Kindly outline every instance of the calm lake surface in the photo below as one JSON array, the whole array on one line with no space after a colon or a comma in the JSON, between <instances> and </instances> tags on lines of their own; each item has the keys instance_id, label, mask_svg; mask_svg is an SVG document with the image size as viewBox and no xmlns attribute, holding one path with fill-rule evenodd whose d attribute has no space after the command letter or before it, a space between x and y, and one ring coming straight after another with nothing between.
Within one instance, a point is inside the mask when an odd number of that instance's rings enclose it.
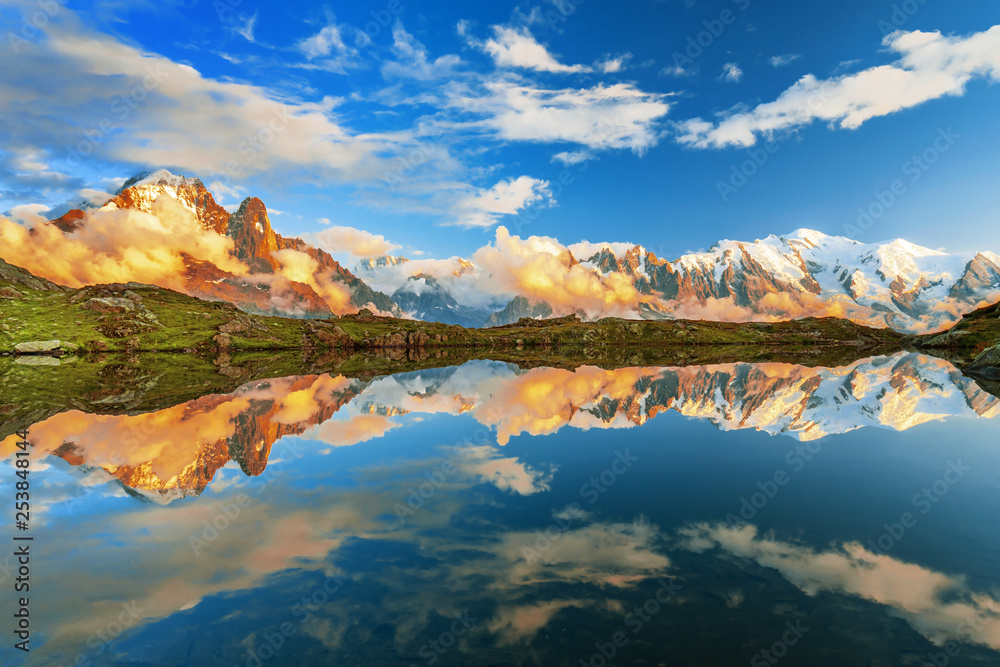
<instances>
[{"instance_id":1,"label":"calm lake surface","mask_svg":"<svg viewBox=\"0 0 1000 667\"><path fill-rule=\"evenodd\" d=\"M0 658L3 665L404 665L999 665L1000 654L1000 402L943 360L905 353L834 369L780 364L733 364L688 368L529 369L488 361L364 380L324 374L253 381L229 395L212 395L147 414L114 416L67 410L32 426L32 652L13 651L7 625ZM14 498L14 437L4 440L0 498ZM5 618L13 605L10 549L3 549Z\"/></svg>"}]
</instances>

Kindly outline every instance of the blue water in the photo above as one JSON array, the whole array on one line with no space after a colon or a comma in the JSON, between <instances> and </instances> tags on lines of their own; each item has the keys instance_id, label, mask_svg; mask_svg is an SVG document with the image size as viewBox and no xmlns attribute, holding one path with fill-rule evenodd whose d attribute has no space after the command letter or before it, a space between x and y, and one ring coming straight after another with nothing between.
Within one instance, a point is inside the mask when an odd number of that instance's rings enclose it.
<instances>
[{"instance_id":1,"label":"blue water","mask_svg":"<svg viewBox=\"0 0 1000 667\"><path fill-rule=\"evenodd\" d=\"M24 655L2 646L3 664L56 665L827 665L1000 665L1000 453L996 420L962 414L898 430L870 425L806 442L752 430L722 430L709 420L664 409L650 418L602 429L566 418L504 438L482 413L429 406L428 396L487 399L481 382L457 392L419 390L428 409L374 418L394 425L368 438L341 444L329 433L345 432L373 415L364 391L334 414L320 439L314 430L276 440L262 475L249 477L233 461L215 473L204 492L162 501L144 500L102 471L96 461L72 464L53 454L37 459L33 476L39 520L32 564L32 653ZM491 390L498 396L512 377L504 366ZM8 468L0 497L14 495Z\"/></svg>"}]
</instances>

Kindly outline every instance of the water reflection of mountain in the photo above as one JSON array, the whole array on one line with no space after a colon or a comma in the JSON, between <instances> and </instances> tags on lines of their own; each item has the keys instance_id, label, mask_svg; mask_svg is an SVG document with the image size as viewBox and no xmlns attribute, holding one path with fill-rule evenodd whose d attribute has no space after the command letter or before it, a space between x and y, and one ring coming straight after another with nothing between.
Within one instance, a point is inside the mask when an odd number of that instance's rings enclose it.
<instances>
[{"instance_id":1,"label":"water reflection of mountain","mask_svg":"<svg viewBox=\"0 0 1000 667\"><path fill-rule=\"evenodd\" d=\"M949 415L990 418L1000 414L1000 401L944 360L905 352L891 357L878 357L835 368L816 368L780 363L741 363L675 368L535 368L528 370L497 362L469 362L462 366L413 372L366 380L327 375L295 376L248 383L230 394L206 396L158 411L135 415L98 415L75 411L63 412L32 426L30 438L38 454L54 454L71 464L98 467L130 489L160 501L202 493L221 467L233 460L247 476L262 474L275 441L294 434L337 447L363 442L401 425L409 414L468 414L493 430L500 446L520 434L543 435L564 428L628 428L639 426L666 409L709 421L722 430L751 429L811 440L868 426L904 430ZM4 441L4 453L9 455L14 439Z\"/></svg>"}]
</instances>

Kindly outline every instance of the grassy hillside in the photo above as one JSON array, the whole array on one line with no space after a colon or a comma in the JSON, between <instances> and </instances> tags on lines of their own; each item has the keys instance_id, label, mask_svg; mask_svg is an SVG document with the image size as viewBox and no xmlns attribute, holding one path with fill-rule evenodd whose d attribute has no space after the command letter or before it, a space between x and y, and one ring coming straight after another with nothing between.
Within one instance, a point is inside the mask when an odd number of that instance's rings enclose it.
<instances>
[{"instance_id":1,"label":"grassy hillside","mask_svg":"<svg viewBox=\"0 0 1000 667\"><path fill-rule=\"evenodd\" d=\"M326 348L346 350L412 349L470 347L480 349L512 350L517 348L574 346L593 349L624 347L726 345L822 346L839 345L867 348L898 346L904 337L892 331L871 329L835 318L815 318L772 324L671 321L635 321L610 318L586 323L571 317L540 321L524 320L517 324L489 329L467 329L452 325L376 317L365 313L324 320L302 320L244 314L230 304L207 302L165 289L134 284L123 284L87 287L79 290L47 289L5 282L0 275L0 315L0 352L14 353L19 343L58 340L62 351L85 353L120 352L189 352L206 357L250 351Z\"/></svg>"},{"instance_id":2,"label":"grassy hillside","mask_svg":"<svg viewBox=\"0 0 1000 667\"><path fill-rule=\"evenodd\" d=\"M944 333L927 335L915 337L913 342L918 347L928 349L940 349L971 350L978 354L990 347L1000 344L1000 302L980 309L966 315L953 327Z\"/></svg>"}]
</instances>

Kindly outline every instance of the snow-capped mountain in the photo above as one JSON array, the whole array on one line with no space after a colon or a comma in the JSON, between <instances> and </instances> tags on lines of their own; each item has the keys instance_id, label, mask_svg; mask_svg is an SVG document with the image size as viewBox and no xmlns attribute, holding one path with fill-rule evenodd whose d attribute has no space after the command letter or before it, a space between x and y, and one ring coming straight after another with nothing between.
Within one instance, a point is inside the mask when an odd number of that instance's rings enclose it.
<instances>
[{"instance_id":1,"label":"snow-capped mountain","mask_svg":"<svg viewBox=\"0 0 1000 667\"><path fill-rule=\"evenodd\" d=\"M403 314L387 295L375 291L336 261L330 254L297 238L286 238L273 231L266 206L257 197L249 197L231 214L215 200L213 195L198 178L180 176L162 169L138 174L124 183L111 199L99 207L98 211L134 210L157 215L156 202L162 197L171 198L192 214L204 230L232 240L232 255L249 269L248 273L233 273L210 261L200 260L182 251L185 290L191 295L212 300L226 300L249 312L310 317L327 317L331 312L331 292L344 292L345 307L368 307L398 315ZM52 222L65 233L72 233L86 223L88 212L74 209ZM308 273L298 269L284 270L282 250L297 253L293 259L309 265Z\"/></svg>"},{"instance_id":2,"label":"snow-capped mountain","mask_svg":"<svg viewBox=\"0 0 1000 667\"><path fill-rule=\"evenodd\" d=\"M363 259L356 264L355 273L359 274L368 271L372 271L383 268L404 264L410 261L407 257L398 256L385 255L383 256Z\"/></svg>"},{"instance_id":3,"label":"snow-capped mountain","mask_svg":"<svg viewBox=\"0 0 1000 667\"><path fill-rule=\"evenodd\" d=\"M460 305L456 300L441 284L436 278L423 274L418 274L407 279L406 283L392 294L392 299L402 309L416 319L458 325L471 328L482 327L492 315L492 310Z\"/></svg>"},{"instance_id":4,"label":"snow-capped mountain","mask_svg":"<svg viewBox=\"0 0 1000 667\"><path fill-rule=\"evenodd\" d=\"M624 274L641 294L656 297L652 302L641 304L641 315L647 318L692 317L712 320L713 316L697 306L714 299L726 302L709 311L720 318L748 319L779 314L795 316L838 315L869 326L889 326L903 331L920 332L940 328L984 302L1000 297L1000 256L989 251L976 254L950 254L918 246L901 239L875 244L867 244L802 228L790 234L748 242L723 240L705 252L685 254L673 261L664 260L639 245L616 253L610 245L579 263L599 275ZM509 318L498 317L498 324L510 323Z\"/></svg>"}]
</instances>

